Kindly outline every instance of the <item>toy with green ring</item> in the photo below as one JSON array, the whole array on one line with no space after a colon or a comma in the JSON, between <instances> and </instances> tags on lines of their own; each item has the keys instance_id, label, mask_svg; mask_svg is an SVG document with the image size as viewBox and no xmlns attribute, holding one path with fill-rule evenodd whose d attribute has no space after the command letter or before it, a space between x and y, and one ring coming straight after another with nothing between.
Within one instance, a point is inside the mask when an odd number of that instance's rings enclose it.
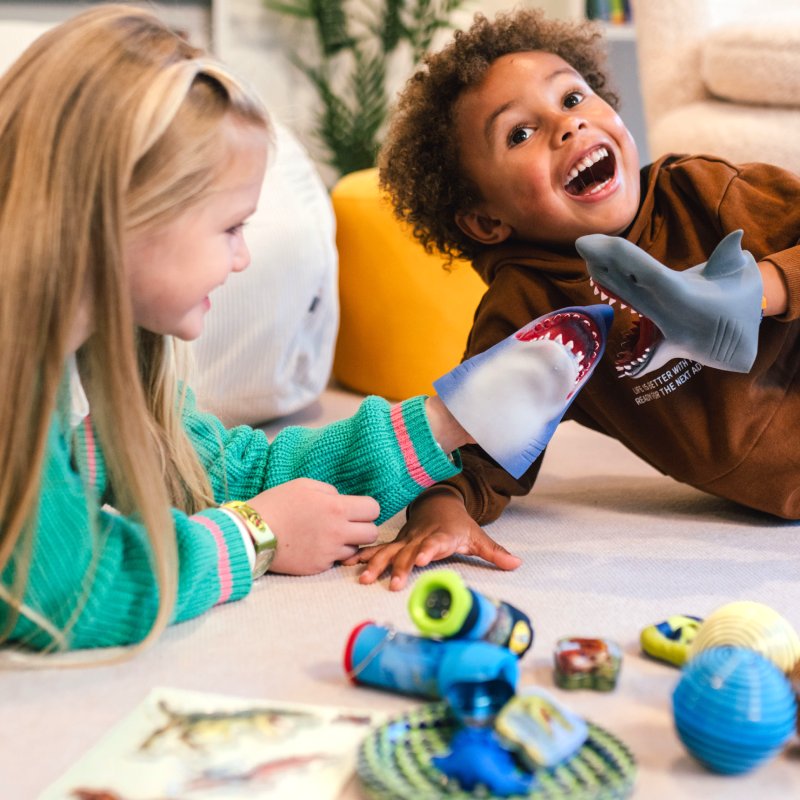
<instances>
[{"instance_id":1,"label":"toy with green ring","mask_svg":"<svg viewBox=\"0 0 800 800\"><path fill-rule=\"evenodd\" d=\"M505 602L491 599L469 588L457 572L450 570L435 570L423 574L416 582L409 598L409 612L412 620L418 629L427 636L439 638L454 638L481 639L507 648L520 658L533 644L534 633L529 617L518 609Z\"/></svg>"}]
</instances>

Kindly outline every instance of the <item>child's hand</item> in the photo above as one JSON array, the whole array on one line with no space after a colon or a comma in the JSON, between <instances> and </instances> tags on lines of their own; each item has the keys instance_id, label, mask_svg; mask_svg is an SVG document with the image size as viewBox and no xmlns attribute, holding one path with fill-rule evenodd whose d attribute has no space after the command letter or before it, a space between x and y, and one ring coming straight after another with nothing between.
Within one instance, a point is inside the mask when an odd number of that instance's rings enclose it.
<instances>
[{"instance_id":1,"label":"child's hand","mask_svg":"<svg viewBox=\"0 0 800 800\"><path fill-rule=\"evenodd\" d=\"M380 514L379 504L372 497L341 495L332 485L301 477L263 492L247 502L265 519L277 538L277 550L269 571L297 575L310 575L329 569L334 563L355 555L359 546L373 543L377 537L377 528L374 521Z\"/></svg>"},{"instance_id":2,"label":"child's hand","mask_svg":"<svg viewBox=\"0 0 800 800\"><path fill-rule=\"evenodd\" d=\"M374 583L391 566L390 589L396 591L405 587L411 570L448 557L456 553L480 557L502 569L511 570L521 565L521 559L511 554L487 535L469 515L461 498L449 489L427 493L415 501L409 510L408 521L393 542L364 548L343 562L348 567L364 562L366 566L359 579L362 584Z\"/></svg>"}]
</instances>

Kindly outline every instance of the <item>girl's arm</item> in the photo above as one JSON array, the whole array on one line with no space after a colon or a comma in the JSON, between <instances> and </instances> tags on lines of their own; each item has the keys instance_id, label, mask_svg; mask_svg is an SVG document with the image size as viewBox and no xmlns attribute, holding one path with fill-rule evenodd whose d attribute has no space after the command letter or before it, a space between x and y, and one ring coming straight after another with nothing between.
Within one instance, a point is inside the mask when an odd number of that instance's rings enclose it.
<instances>
[{"instance_id":1,"label":"girl's arm","mask_svg":"<svg viewBox=\"0 0 800 800\"><path fill-rule=\"evenodd\" d=\"M30 563L23 612L18 618L11 639L36 649L50 648L55 644L68 649L129 644L140 641L150 629L157 610L157 588L150 562L147 534L141 525L108 509L102 509L71 464L68 445L54 423L50 433L36 531L30 552L24 556L20 546L2 576L3 589L10 589L17 564L14 559L26 558ZM179 586L173 621L187 620L218 604L247 595L251 585L251 569L240 528L225 511L211 509L190 517L174 510L175 529L164 534L177 537ZM0 624L8 613L8 606L0 599ZM62 642L58 632L67 628Z\"/></svg>"},{"instance_id":2,"label":"girl's arm","mask_svg":"<svg viewBox=\"0 0 800 800\"><path fill-rule=\"evenodd\" d=\"M393 406L379 397L367 397L353 417L314 429L293 426L283 429L270 444L264 433L246 426L226 429L216 417L199 411L189 392L184 413L185 426L210 476L217 501L251 498L265 490L300 477L310 478L333 485L342 494L372 496L380 505L379 524L407 505L425 488L459 472L459 463L448 456L435 440L426 412L426 398L416 397ZM447 433L443 430L444 445L450 444Z\"/></svg>"}]
</instances>

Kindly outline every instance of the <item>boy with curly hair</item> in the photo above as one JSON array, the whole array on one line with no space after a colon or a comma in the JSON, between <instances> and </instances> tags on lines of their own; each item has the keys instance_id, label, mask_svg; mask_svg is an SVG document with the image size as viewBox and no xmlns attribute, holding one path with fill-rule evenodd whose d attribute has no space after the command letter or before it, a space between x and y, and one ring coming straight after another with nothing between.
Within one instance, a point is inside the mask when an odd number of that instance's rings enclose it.
<instances>
[{"instance_id":1,"label":"boy with curly hair","mask_svg":"<svg viewBox=\"0 0 800 800\"><path fill-rule=\"evenodd\" d=\"M425 249L470 259L488 287L477 310L464 357L484 351L541 313L568 305L587 305L599 300L575 241L588 233L620 237L675 272L706 262L725 235L743 228L743 244L757 262L764 294L757 355L749 373L703 367L689 358L673 360L643 378L615 363L615 353L629 358L644 325L632 309L618 303L604 358L565 416L615 438L659 471L700 489L782 518L800 519L800 407L798 341L800 334L800 177L764 163L735 166L715 156L666 156L640 170L635 142L616 112L617 98L606 86L601 36L593 25L549 20L538 10L522 10L487 19L480 15L443 50L429 56L401 94L379 162L382 187L391 194L397 216L408 222ZM409 507L407 522L394 542L366 548L346 563L366 563L360 581L369 584L391 569L390 589L402 589L412 568L457 553L478 556L506 570L521 563L479 527L496 519L512 497L530 492L541 466L541 456L519 480L513 478L475 445L462 449L463 474L430 488Z\"/></svg>"}]
</instances>

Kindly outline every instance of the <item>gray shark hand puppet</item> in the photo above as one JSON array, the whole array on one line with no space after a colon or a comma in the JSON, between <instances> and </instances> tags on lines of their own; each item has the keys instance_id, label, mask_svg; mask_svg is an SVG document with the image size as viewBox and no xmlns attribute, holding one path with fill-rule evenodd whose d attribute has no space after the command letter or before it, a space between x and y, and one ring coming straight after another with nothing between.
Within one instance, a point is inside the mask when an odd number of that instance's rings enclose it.
<instances>
[{"instance_id":1,"label":"gray shark hand puppet","mask_svg":"<svg viewBox=\"0 0 800 800\"><path fill-rule=\"evenodd\" d=\"M677 358L687 358L710 367L736 372L749 372L756 357L763 291L760 271L752 255L741 248L742 230L729 233L719 244L706 262L682 271L673 270L663 265L641 249L623 238L594 234L578 237L575 247L585 261L596 291L611 304L618 301L640 317L623 341L623 351L618 356L617 367L621 377L637 377L652 371Z\"/></svg>"}]
</instances>

